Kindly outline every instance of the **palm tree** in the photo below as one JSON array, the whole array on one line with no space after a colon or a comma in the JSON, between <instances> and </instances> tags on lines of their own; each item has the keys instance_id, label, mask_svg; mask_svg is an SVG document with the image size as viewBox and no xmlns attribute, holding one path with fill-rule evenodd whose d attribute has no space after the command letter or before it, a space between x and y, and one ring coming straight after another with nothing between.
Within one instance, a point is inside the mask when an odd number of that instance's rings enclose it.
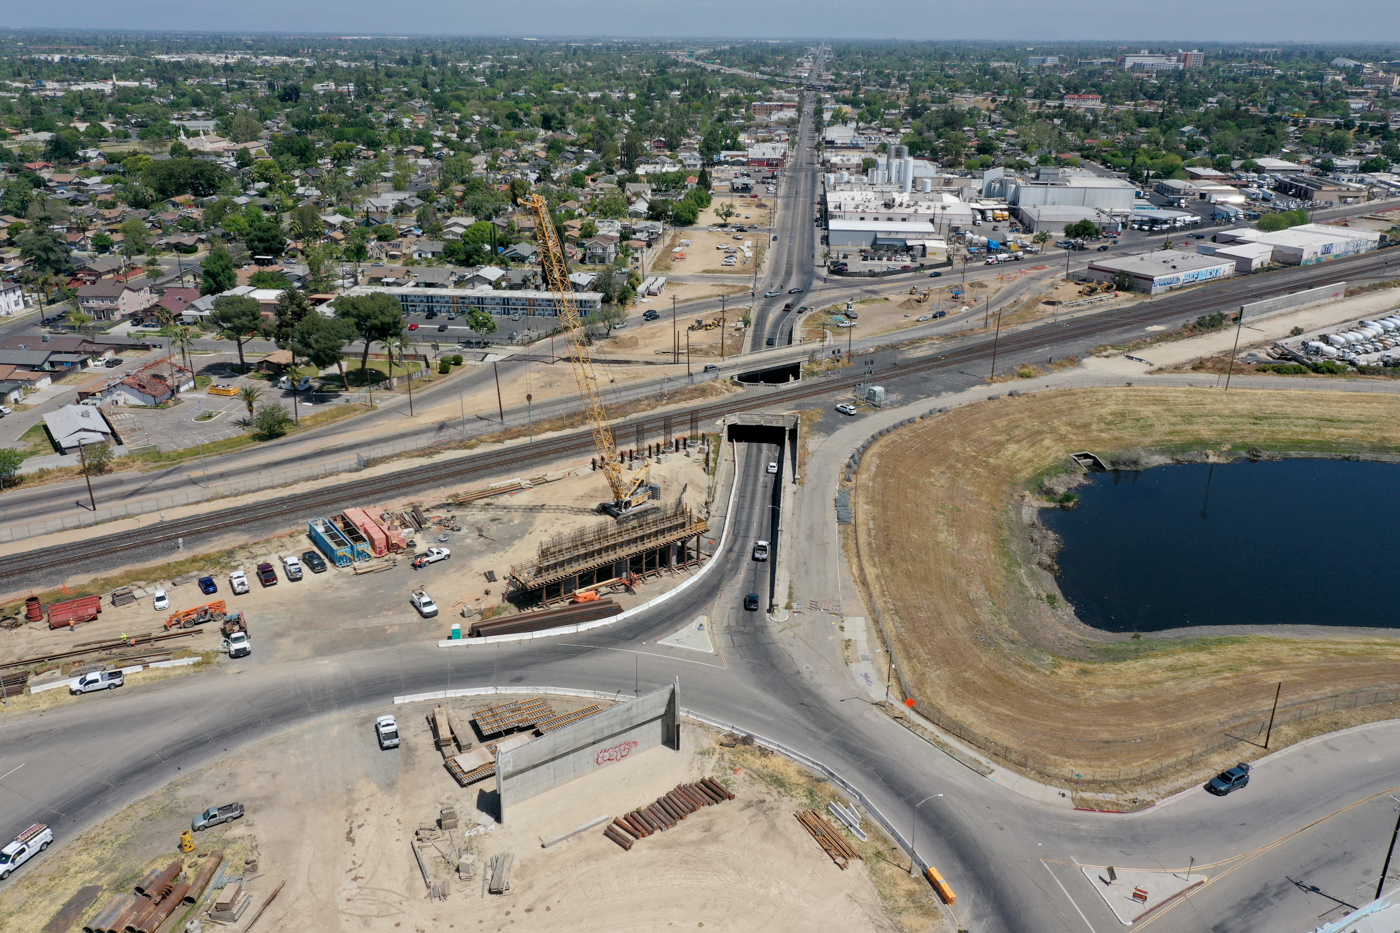
<instances>
[{"instance_id":1,"label":"palm tree","mask_svg":"<svg viewBox=\"0 0 1400 933\"><path fill-rule=\"evenodd\" d=\"M398 334L385 339L380 343L385 349L388 356L390 382L392 386L393 368L395 360L406 365L405 354L412 345L405 334ZM409 373L408 384L408 392L410 412L410 417L413 417L412 382L412 377Z\"/></svg>"},{"instance_id":2,"label":"palm tree","mask_svg":"<svg viewBox=\"0 0 1400 933\"><path fill-rule=\"evenodd\" d=\"M239 398L246 406L250 421L253 415L255 406L261 394L261 388L249 385L240 388L239 393Z\"/></svg>"}]
</instances>

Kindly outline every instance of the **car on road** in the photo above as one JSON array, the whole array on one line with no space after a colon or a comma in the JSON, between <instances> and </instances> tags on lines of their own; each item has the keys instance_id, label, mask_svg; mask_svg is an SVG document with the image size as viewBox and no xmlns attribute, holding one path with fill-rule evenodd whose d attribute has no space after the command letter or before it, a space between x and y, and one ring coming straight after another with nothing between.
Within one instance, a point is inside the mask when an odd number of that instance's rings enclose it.
<instances>
[{"instance_id":1,"label":"car on road","mask_svg":"<svg viewBox=\"0 0 1400 933\"><path fill-rule=\"evenodd\" d=\"M376 723L376 733L381 750L400 746L399 733L395 717L391 715L385 715L377 718Z\"/></svg>"},{"instance_id":2,"label":"car on road","mask_svg":"<svg viewBox=\"0 0 1400 933\"><path fill-rule=\"evenodd\" d=\"M776 474L778 471L778 466L777 462L770 461L767 465L766 470L768 474Z\"/></svg>"},{"instance_id":3,"label":"car on road","mask_svg":"<svg viewBox=\"0 0 1400 933\"><path fill-rule=\"evenodd\" d=\"M217 584L212 575L198 578L198 584L203 594L210 595L217 593L218 589Z\"/></svg>"},{"instance_id":4,"label":"car on road","mask_svg":"<svg viewBox=\"0 0 1400 933\"><path fill-rule=\"evenodd\" d=\"M101 690L114 689L124 684L124 675L121 670L115 671L101 671L85 674L75 679L70 686L70 694L77 695Z\"/></svg>"},{"instance_id":5,"label":"car on road","mask_svg":"<svg viewBox=\"0 0 1400 933\"><path fill-rule=\"evenodd\" d=\"M448 329L448 325L445 323L438 325L437 332L446 332Z\"/></svg>"},{"instance_id":6,"label":"car on road","mask_svg":"<svg viewBox=\"0 0 1400 933\"><path fill-rule=\"evenodd\" d=\"M1108 244L1104 244L1097 247L1097 251L1107 251L1111 248Z\"/></svg>"},{"instance_id":7,"label":"car on road","mask_svg":"<svg viewBox=\"0 0 1400 933\"><path fill-rule=\"evenodd\" d=\"M799 314L807 312L810 310L809 306L802 305L797 308L797 311Z\"/></svg>"},{"instance_id":8,"label":"car on road","mask_svg":"<svg viewBox=\"0 0 1400 933\"><path fill-rule=\"evenodd\" d=\"M432 617L438 615L438 608L430 596L424 590L418 590L411 594L410 600L411 604L417 609L424 618Z\"/></svg>"},{"instance_id":9,"label":"car on road","mask_svg":"<svg viewBox=\"0 0 1400 933\"><path fill-rule=\"evenodd\" d=\"M646 310L643 315L643 319L649 321L654 321L660 318L659 312L652 310Z\"/></svg>"},{"instance_id":10,"label":"car on road","mask_svg":"<svg viewBox=\"0 0 1400 933\"><path fill-rule=\"evenodd\" d=\"M158 612L168 611L170 606L169 596L166 590L162 588L157 588L154 592L153 605L153 609Z\"/></svg>"},{"instance_id":11,"label":"car on road","mask_svg":"<svg viewBox=\"0 0 1400 933\"><path fill-rule=\"evenodd\" d=\"M52 830L45 824L34 824L0 850L0 881L8 878L13 871L36 854L47 849L54 839Z\"/></svg>"},{"instance_id":12,"label":"car on road","mask_svg":"<svg viewBox=\"0 0 1400 933\"><path fill-rule=\"evenodd\" d=\"M836 406L836 411L849 416L853 416L857 414L857 410L854 405L847 403L843 403Z\"/></svg>"},{"instance_id":13,"label":"car on road","mask_svg":"<svg viewBox=\"0 0 1400 933\"><path fill-rule=\"evenodd\" d=\"M765 343L766 346L774 346L776 342L776 337L767 337Z\"/></svg>"},{"instance_id":14,"label":"car on road","mask_svg":"<svg viewBox=\"0 0 1400 933\"><path fill-rule=\"evenodd\" d=\"M931 314L928 314L920 316L916 319L916 322L927 322L933 319Z\"/></svg>"},{"instance_id":15,"label":"car on road","mask_svg":"<svg viewBox=\"0 0 1400 933\"><path fill-rule=\"evenodd\" d=\"M265 562L257 565L257 576L261 585L265 588L276 585L279 581L274 567L271 563Z\"/></svg>"},{"instance_id":16,"label":"car on road","mask_svg":"<svg viewBox=\"0 0 1400 933\"><path fill-rule=\"evenodd\" d=\"M407 330L414 331L419 329L419 324L415 322L408 324Z\"/></svg>"},{"instance_id":17,"label":"car on road","mask_svg":"<svg viewBox=\"0 0 1400 933\"><path fill-rule=\"evenodd\" d=\"M761 540L755 543L752 554L753 561L767 561L769 558L769 542Z\"/></svg>"},{"instance_id":18,"label":"car on road","mask_svg":"<svg viewBox=\"0 0 1400 933\"><path fill-rule=\"evenodd\" d=\"M750 593L745 596L743 604L745 611L756 611L759 607L759 597L757 593Z\"/></svg>"},{"instance_id":19,"label":"car on road","mask_svg":"<svg viewBox=\"0 0 1400 933\"><path fill-rule=\"evenodd\" d=\"M781 292L777 290L772 290L765 292L764 297L769 298L777 297L781 295Z\"/></svg>"},{"instance_id":20,"label":"car on road","mask_svg":"<svg viewBox=\"0 0 1400 933\"><path fill-rule=\"evenodd\" d=\"M804 289L801 287L793 287L788 290L788 294L798 294L802 293Z\"/></svg>"},{"instance_id":21,"label":"car on road","mask_svg":"<svg viewBox=\"0 0 1400 933\"><path fill-rule=\"evenodd\" d=\"M250 592L250 585L246 573L241 570L230 573L229 584L234 595L242 595Z\"/></svg>"},{"instance_id":22,"label":"car on road","mask_svg":"<svg viewBox=\"0 0 1400 933\"><path fill-rule=\"evenodd\" d=\"M232 821L243 817L245 812L242 804L236 803L209 808L192 819L191 827L195 831L202 831L213 826Z\"/></svg>"},{"instance_id":23,"label":"car on road","mask_svg":"<svg viewBox=\"0 0 1400 933\"><path fill-rule=\"evenodd\" d=\"M1247 785L1249 781L1250 765L1246 763L1240 763L1211 779L1204 787L1208 792L1217 796L1224 796Z\"/></svg>"},{"instance_id":24,"label":"car on road","mask_svg":"<svg viewBox=\"0 0 1400 933\"><path fill-rule=\"evenodd\" d=\"M327 567L327 563L320 553L313 551L308 551L303 553L301 559L303 564L307 567L314 573L321 573L326 571Z\"/></svg>"}]
</instances>

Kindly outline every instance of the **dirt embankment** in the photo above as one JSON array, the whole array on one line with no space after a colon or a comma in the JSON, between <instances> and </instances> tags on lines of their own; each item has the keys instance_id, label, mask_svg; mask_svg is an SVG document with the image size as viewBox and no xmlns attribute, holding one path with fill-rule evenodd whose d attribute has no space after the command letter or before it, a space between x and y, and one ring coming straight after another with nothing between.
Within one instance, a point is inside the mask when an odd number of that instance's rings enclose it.
<instances>
[{"instance_id":1,"label":"dirt embankment","mask_svg":"<svg viewBox=\"0 0 1400 933\"><path fill-rule=\"evenodd\" d=\"M1128 796L1159 791L1215 767L1219 759L1257 756L1252 746L1230 739L1268 714L1276 683L1299 720L1274 730L1271 748L1348 723L1396 716L1396 706L1368 706L1333 715L1323 697L1400 683L1400 639L1351 634L1299 637L1161 638L1112 635L1082 626L1067 608L1050 573L1054 540L1028 532L1040 507L1072 492L1071 483L1057 477L1071 452L1086 450L1141 466L1182 458L1312 452L1393 459L1400 450L1400 399L1339 393L1221 392L1197 389L1124 388L1035 394L958 409L891 435L872 448L858 479L856 547L871 596L891 632L904 675L920 709L1018 767L1061 779L1081 774Z\"/></svg>"}]
</instances>

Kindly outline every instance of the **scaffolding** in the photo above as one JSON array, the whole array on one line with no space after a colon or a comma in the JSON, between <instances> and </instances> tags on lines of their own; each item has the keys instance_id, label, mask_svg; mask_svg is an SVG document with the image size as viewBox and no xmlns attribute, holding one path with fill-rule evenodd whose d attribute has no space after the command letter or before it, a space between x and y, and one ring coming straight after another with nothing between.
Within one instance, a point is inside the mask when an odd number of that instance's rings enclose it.
<instances>
[{"instance_id":1,"label":"scaffolding","mask_svg":"<svg viewBox=\"0 0 1400 933\"><path fill-rule=\"evenodd\" d=\"M708 529L708 523L678 500L674 506L618 523L610 522L555 536L540 544L537 557L510 568L511 599L526 600L533 598L545 602L567 596L582 588L630 574L642 578L698 563L701 559L700 538Z\"/></svg>"}]
</instances>

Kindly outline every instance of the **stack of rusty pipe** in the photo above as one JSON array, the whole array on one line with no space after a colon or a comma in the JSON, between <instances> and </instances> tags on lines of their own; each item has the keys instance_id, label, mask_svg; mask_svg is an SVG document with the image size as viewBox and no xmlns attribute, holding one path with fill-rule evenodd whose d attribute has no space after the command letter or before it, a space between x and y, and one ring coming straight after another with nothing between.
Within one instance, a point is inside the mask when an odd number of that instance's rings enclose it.
<instances>
[{"instance_id":1,"label":"stack of rusty pipe","mask_svg":"<svg viewBox=\"0 0 1400 933\"><path fill-rule=\"evenodd\" d=\"M700 808L733 799L734 795L717 782L709 778L703 778L698 783L680 785L653 803L617 818L605 828L603 835L628 852L637 840L671 828Z\"/></svg>"},{"instance_id":2,"label":"stack of rusty pipe","mask_svg":"<svg viewBox=\"0 0 1400 933\"><path fill-rule=\"evenodd\" d=\"M206 858L193 882L180 882L179 877L184 867L180 861L174 861L162 869L153 869L134 888L135 894L118 895L81 928L84 933L152 933L181 906L197 903L207 888L223 858L221 851L214 851Z\"/></svg>"}]
</instances>

